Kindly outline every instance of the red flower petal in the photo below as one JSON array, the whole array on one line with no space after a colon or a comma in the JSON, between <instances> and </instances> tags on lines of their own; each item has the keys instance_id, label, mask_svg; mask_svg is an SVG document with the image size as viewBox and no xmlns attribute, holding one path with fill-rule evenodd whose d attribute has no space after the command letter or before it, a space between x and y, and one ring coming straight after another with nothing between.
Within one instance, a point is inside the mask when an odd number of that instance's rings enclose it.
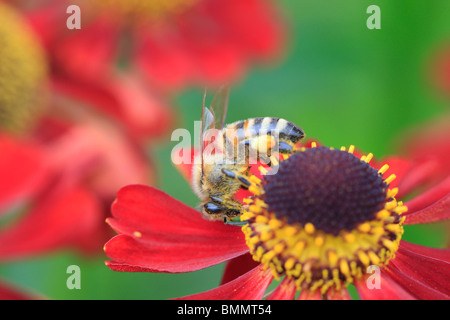
<instances>
[{"instance_id":1,"label":"red flower petal","mask_svg":"<svg viewBox=\"0 0 450 320\"><path fill-rule=\"evenodd\" d=\"M229 1L202 1L188 10L175 16L166 24L154 25L137 35L139 45L135 59L139 70L143 70L153 84L169 88L179 87L188 83L207 83L215 85L236 80L242 73L250 60L258 60L272 58L282 50L283 33L281 21L269 3L259 0L231 0ZM251 16L251 23L247 18Z\"/></svg>"},{"instance_id":2,"label":"red flower petal","mask_svg":"<svg viewBox=\"0 0 450 320\"><path fill-rule=\"evenodd\" d=\"M446 295L435 289L415 279L404 273L400 269L399 270L393 262L385 272L389 273L393 280L417 299L424 300L449 300L450 296Z\"/></svg>"},{"instance_id":3,"label":"red flower petal","mask_svg":"<svg viewBox=\"0 0 450 320\"><path fill-rule=\"evenodd\" d=\"M389 263L388 270L393 278L407 290L420 299L450 299L450 250L446 249L441 249L429 248L417 245L410 244L404 241L402 241L394 259Z\"/></svg>"},{"instance_id":4,"label":"red flower petal","mask_svg":"<svg viewBox=\"0 0 450 320\"><path fill-rule=\"evenodd\" d=\"M77 188L54 187L52 191L43 196L34 206L31 211L16 224L4 230L0 233L0 260L4 260L16 258L31 254L36 254L41 252L75 244L97 231L101 221L101 212L97 201L90 193L83 189Z\"/></svg>"},{"instance_id":5,"label":"red flower petal","mask_svg":"<svg viewBox=\"0 0 450 320\"><path fill-rule=\"evenodd\" d=\"M408 212L404 214L406 217L405 224L414 224L435 222L445 220L450 218L450 177L449 177L438 185L422 194L405 203L408 208Z\"/></svg>"},{"instance_id":6,"label":"red flower petal","mask_svg":"<svg viewBox=\"0 0 450 320\"><path fill-rule=\"evenodd\" d=\"M155 86L165 88L178 88L192 80L192 75L196 73L195 65L189 49L189 45L184 38L172 30L173 26L169 27L163 25L155 27L152 29L140 30L136 35L138 45L134 56L137 69L143 72L147 79Z\"/></svg>"},{"instance_id":7,"label":"red flower petal","mask_svg":"<svg viewBox=\"0 0 450 320\"><path fill-rule=\"evenodd\" d=\"M375 288L369 289L366 283L366 278L361 279L355 283L355 286L361 299L366 300L415 300L415 297L412 295L389 276L383 269L380 274L381 278L380 283L380 289Z\"/></svg>"},{"instance_id":8,"label":"red flower petal","mask_svg":"<svg viewBox=\"0 0 450 320\"><path fill-rule=\"evenodd\" d=\"M135 266L124 264L126 263L118 263L114 261L105 261L105 265L111 269L111 270L121 272L161 272L157 270L148 269L150 268L148 268Z\"/></svg>"},{"instance_id":9,"label":"red flower petal","mask_svg":"<svg viewBox=\"0 0 450 320\"><path fill-rule=\"evenodd\" d=\"M381 271L381 289L368 290L364 279L355 284L362 299L446 299L450 298L450 282L449 278L450 268L450 250L442 249L429 248L402 241L394 259L390 261L389 265Z\"/></svg>"},{"instance_id":10,"label":"red flower petal","mask_svg":"<svg viewBox=\"0 0 450 320\"><path fill-rule=\"evenodd\" d=\"M414 253L420 255L445 262L450 264L450 253L449 249L442 249L423 246L405 241L401 241L401 245L402 251L406 251L406 250Z\"/></svg>"},{"instance_id":11,"label":"red flower petal","mask_svg":"<svg viewBox=\"0 0 450 320\"><path fill-rule=\"evenodd\" d=\"M196 72L194 80L199 80L203 83L208 83L213 86L236 80L244 68L244 64L247 59L244 46L236 43L236 38L228 38L226 32L227 25L223 26L219 25L218 28L205 28L204 24L194 22L194 12L190 11L190 15L184 15L179 24L180 31L183 35L183 39L189 44L185 49L191 53L191 58L196 68ZM217 21L212 17L209 21L216 25ZM231 3L224 3L225 7L229 7Z\"/></svg>"},{"instance_id":12,"label":"red flower petal","mask_svg":"<svg viewBox=\"0 0 450 320\"><path fill-rule=\"evenodd\" d=\"M110 94L112 94L119 104L121 117L123 122L128 125L131 132L135 132L139 136L145 136L153 138L167 135L172 126L175 121L173 120L175 116L168 104L165 103L160 96L153 92L134 76L129 76L121 75L116 77L106 84L106 88Z\"/></svg>"},{"instance_id":13,"label":"red flower petal","mask_svg":"<svg viewBox=\"0 0 450 320\"><path fill-rule=\"evenodd\" d=\"M114 23L107 19L97 18L89 23L86 27L74 32L62 32L54 38L49 51L53 56L54 65L57 72L73 79L79 79L94 83L100 80L106 79L112 72L111 72L118 47L119 32L119 27ZM55 24L51 27L55 28Z\"/></svg>"},{"instance_id":14,"label":"red flower petal","mask_svg":"<svg viewBox=\"0 0 450 320\"><path fill-rule=\"evenodd\" d=\"M111 202L120 188L127 184L152 183L155 179L154 174L149 165L149 161L140 148L136 146L134 141L127 136L115 126L95 118L87 118L79 125L72 129L48 147L53 161L53 167L59 167L64 172L80 167L75 173L75 177L90 175L89 186L100 196Z\"/></svg>"},{"instance_id":15,"label":"red flower petal","mask_svg":"<svg viewBox=\"0 0 450 320\"><path fill-rule=\"evenodd\" d=\"M241 52L246 55L251 56L255 55L264 58L273 57L281 51L284 38L284 26L275 7L269 1L261 0L230 0L225 2L219 1L207 1L206 6L210 16L216 21L225 26L224 31L228 37L239 43ZM251 22L247 17L252 17Z\"/></svg>"},{"instance_id":16,"label":"red flower petal","mask_svg":"<svg viewBox=\"0 0 450 320\"><path fill-rule=\"evenodd\" d=\"M248 253L232 259L227 261L225 267L222 278L221 283L222 284L226 283L230 281L255 268L259 263L253 259L251 254Z\"/></svg>"},{"instance_id":17,"label":"red flower petal","mask_svg":"<svg viewBox=\"0 0 450 320\"><path fill-rule=\"evenodd\" d=\"M0 161L0 215L3 213L6 206L11 206L16 202L28 198L37 192L45 183L50 173L44 151L34 145L16 140L5 135L0 135L0 148L1 152Z\"/></svg>"},{"instance_id":18,"label":"red flower petal","mask_svg":"<svg viewBox=\"0 0 450 320\"><path fill-rule=\"evenodd\" d=\"M285 277L281 283L277 287L267 298L267 300L293 300L295 297L296 291L297 289L295 283L290 278L286 277Z\"/></svg>"},{"instance_id":19,"label":"red flower petal","mask_svg":"<svg viewBox=\"0 0 450 320\"><path fill-rule=\"evenodd\" d=\"M341 290L330 289L327 293L327 299L330 300L351 300L351 298L347 289L346 288L342 288Z\"/></svg>"},{"instance_id":20,"label":"red flower petal","mask_svg":"<svg viewBox=\"0 0 450 320\"><path fill-rule=\"evenodd\" d=\"M151 137L152 138L167 134L172 124L173 115L172 110L157 97L151 94L133 77L117 76L112 79L104 80L95 83L72 80L68 81L67 79L61 77L53 76L53 88L57 91L104 113L125 127L131 135L141 140Z\"/></svg>"},{"instance_id":21,"label":"red flower petal","mask_svg":"<svg viewBox=\"0 0 450 320\"><path fill-rule=\"evenodd\" d=\"M211 290L205 292L179 298L176 300L260 300L262 299L267 288L273 278L269 270L263 270L263 266L259 266L232 281Z\"/></svg>"},{"instance_id":22,"label":"red flower petal","mask_svg":"<svg viewBox=\"0 0 450 320\"><path fill-rule=\"evenodd\" d=\"M14 287L10 284L5 282L6 281L1 280L0 283L0 301L7 300L35 300L44 298L37 295L31 293L19 288Z\"/></svg>"},{"instance_id":23,"label":"red flower petal","mask_svg":"<svg viewBox=\"0 0 450 320\"><path fill-rule=\"evenodd\" d=\"M410 192L415 188L419 186L428 180L430 176L434 174L434 173L438 167L438 165L436 161L432 159L428 159L423 161L416 161L409 166L409 170L405 172L403 176L398 179L399 194L396 197L401 198Z\"/></svg>"},{"instance_id":24,"label":"red flower petal","mask_svg":"<svg viewBox=\"0 0 450 320\"><path fill-rule=\"evenodd\" d=\"M204 219L200 213L194 209L185 205L161 191L151 187L135 185L125 187L119 191L117 199L112 208L113 219L107 219L112 228L122 234L111 239L105 246L105 251L108 256L115 261L115 266L121 264L165 272L188 272L204 268L230 259L248 252L243 233L238 227L226 225L218 221L214 222Z\"/></svg>"},{"instance_id":25,"label":"red flower petal","mask_svg":"<svg viewBox=\"0 0 450 320\"><path fill-rule=\"evenodd\" d=\"M40 5L39 7L34 6L31 10L23 10L21 11L26 17L31 26L39 37L43 45L48 49L50 48L53 42L57 39L61 32L61 30L53 26L58 25L64 25L67 18L63 15L61 13L66 11L69 4L68 2L59 1L57 2L44 5Z\"/></svg>"},{"instance_id":26,"label":"red flower petal","mask_svg":"<svg viewBox=\"0 0 450 320\"><path fill-rule=\"evenodd\" d=\"M404 223L407 225L410 224L419 224L436 222L450 219L450 193L444 197L425 209L406 215L406 219Z\"/></svg>"},{"instance_id":27,"label":"red flower petal","mask_svg":"<svg viewBox=\"0 0 450 320\"><path fill-rule=\"evenodd\" d=\"M313 292L305 289L301 291L299 297L298 295L298 300L322 300L322 296L321 295L320 290L316 290Z\"/></svg>"},{"instance_id":28,"label":"red flower petal","mask_svg":"<svg viewBox=\"0 0 450 320\"><path fill-rule=\"evenodd\" d=\"M446 178L450 173L450 114L440 114L438 119L433 119L425 125L416 126L405 132L400 140L400 147L409 158L414 159L416 163L433 162L435 166L434 170L429 172L429 175L426 180L427 185L434 185Z\"/></svg>"}]
</instances>

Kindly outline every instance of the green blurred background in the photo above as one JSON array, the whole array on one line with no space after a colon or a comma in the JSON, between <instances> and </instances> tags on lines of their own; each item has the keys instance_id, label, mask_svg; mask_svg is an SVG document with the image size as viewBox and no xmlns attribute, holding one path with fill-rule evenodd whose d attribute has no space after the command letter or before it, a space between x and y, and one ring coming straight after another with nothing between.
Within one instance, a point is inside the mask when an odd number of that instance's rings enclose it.
<instances>
[{"instance_id":1,"label":"green blurred background","mask_svg":"<svg viewBox=\"0 0 450 320\"><path fill-rule=\"evenodd\" d=\"M287 119L303 127L308 136L316 138L328 146L354 145L366 152L371 152L380 157L396 152L395 139L405 129L448 112L450 101L437 92L430 79L430 67L437 51L450 42L450 1L442 0L415 1L317 0L278 1L291 29L286 53L279 61L269 66L253 68L246 77L232 88L227 122L261 116L273 116ZM188 274L123 273L110 271L104 264L105 255L95 258L85 258L73 252L65 251L0 266L0 275L9 281L53 299L166 299L195 293L213 288L219 284L223 265ZM191 206L197 205L197 198L170 161L170 151L177 142L170 142L168 136L167 143L158 144L152 151L160 177L159 188ZM179 118L178 127L184 127L193 132L193 122L199 119L203 91L199 89L184 91L173 99ZM421 226L407 226L403 239L424 245L443 247L446 232L442 224ZM81 266L81 290L70 290L66 288L67 267L74 264ZM381 10L381 30L369 30L366 26L367 6L377 4Z\"/></svg>"}]
</instances>

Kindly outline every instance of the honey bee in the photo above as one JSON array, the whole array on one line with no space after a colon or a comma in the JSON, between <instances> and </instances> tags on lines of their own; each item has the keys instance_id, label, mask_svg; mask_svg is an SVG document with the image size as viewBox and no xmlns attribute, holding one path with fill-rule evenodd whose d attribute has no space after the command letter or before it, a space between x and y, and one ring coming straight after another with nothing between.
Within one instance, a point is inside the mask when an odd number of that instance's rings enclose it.
<instances>
[{"instance_id":1,"label":"honey bee","mask_svg":"<svg viewBox=\"0 0 450 320\"><path fill-rule=\"evenodd\" d=\"M240 215L242 210L242 204L233 198L240 188L246 189L251 184L245 177L250 168L250 160L259 161L263 160L270 164L268 159L273 152L277 152L281 154L288 154L294 152L294 147L305 135L303 130L291 122L283 119L272 117L263 117L237 121L225 126L225 120L229 98L229 86L223 86L216 93L209 108L205 107L206 89L203 99L201 122L200 152L196 157L192 171L192 188L201 201L201 210L205 217L212 220L222 219L226 221ZM207 136L211 129L215 129L214 142L210 141ZM213 152L206 152L208 148Z\"/></svg>"}]
</instances>

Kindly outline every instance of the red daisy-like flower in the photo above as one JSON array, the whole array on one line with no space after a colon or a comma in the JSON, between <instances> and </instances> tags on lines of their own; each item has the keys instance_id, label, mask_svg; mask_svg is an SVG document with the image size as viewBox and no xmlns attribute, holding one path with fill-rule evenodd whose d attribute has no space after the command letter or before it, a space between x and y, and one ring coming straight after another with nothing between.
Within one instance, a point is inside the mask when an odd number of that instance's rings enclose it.
<instances>
[{"instance_id":1,"label":"red daisy-like flower","mask_svg":"<svg viewBox=\"0 0 450 320\"><path fill-rule=\"evenodd\" d=\"M62 76L89 82L98 82L114 74L118 64L122 67L129 67L157 86L171 89L189 84L219 84L234 80L243 74L249 63L258 60L268 60L279 53L283 40L284 28L273 4L267 0L211 0L129 1L125 0L103 1L78 1L82 16L82 25L80 30L66 30L66 21L69 16L65 10L74 3L70 1L52 0L41 4L30 3L26 9L32 22L52 55L53 66Z\"/></svg>"},{"instance_id":2,"label":"red daisy-like flower","mask_svg":"<svg viewBox=\"0 0 450 320\"><path fill-rule=\"evenodd\" d=\"M70 30L66 27L67 9L71 3L67 1L54 1L36 2L3 0L0 5L12 12L11 5L19 12L15 13L16 21L20 11L20 19L27 18L27 36L22 32L14 37L14 39L33 37L33 47L41 46L39 54L32 56L33 50L27 51L31 45L23 45L24 40L10 41L14 32L8 28L9 24L5 23L0 31L11 47L11 52L19 52L21 64L14 64L14 77L21 72L27 75L27 84L39 84L41 91L43 86L50 87L51 94L82 102L83 106L92 108L120 126L135 140L144 141L167 134L167 129L172 125L174 114L165 101L166 97L153 88L144 85L139 75L126 72L118 68L112 68L115 61L111 60L114 55L113 49L107 55L112 57L108 60L105 51L110 41L116 43L117 39L108 37L93 24L82 30ZM38 105L43 105L43 95L40 91L33 100L24 95L20 100L17 96L13 99L19 105L31 105L34 109ZM23 79L9 76L7 86L18 89L24 83ZM114 29L112 37L118 37L119 32L111 21L110 27ZM88 21L87 13L82 15L84 21ZM7 55L3 58L4 64L9 62ZM13 69L11 64L3 70ZM28 56L34 59L22 60ZM20 81L17 88L12 86ZM10 51L1 51L3 55ZM27 92L27 87L20 90ZM34 113L33 118L39 118ZM46 79L42 77L45 73Z\"/></svg>"},{"instance_id":3,"label":"red daisy-like flower","mask_svg":"<svg viewBox=\"0 0 450 320\"><path fill-rule=\"evenodd\" d=\"M387 158L382 163L374 163L372 154L356 156L353 145L347 150L313 146L305 148L279 163L279 171L274 175L265 175L267 169L262 169L263 176L248 175L250 196L243 200L245 210L240 219L246 223L242 228L204 219L200 213L157 189L140 185L127 186L119 191L117 199L112 207L112 216L107 222L119 233L105 245L105 252L112 260L105 263L111 270L135 272L191 272L227 261L224 277L221 285L214 289L182 298L184 299L262 299L272 279L283 279L276 289L267 295L267 299L293 299L299 291L298 299L348 299L347 284L354 283L361 299L450 299L450 250L429 248L402 240L403 225L443 221L450 217L450 178L403 204L398 198L403 181L417 181L414 176L422 173L399 156ZM366 271L368 267L378 267L380 288L374 288L366 281L372 281Z\"/></svg>"}]
</instances>

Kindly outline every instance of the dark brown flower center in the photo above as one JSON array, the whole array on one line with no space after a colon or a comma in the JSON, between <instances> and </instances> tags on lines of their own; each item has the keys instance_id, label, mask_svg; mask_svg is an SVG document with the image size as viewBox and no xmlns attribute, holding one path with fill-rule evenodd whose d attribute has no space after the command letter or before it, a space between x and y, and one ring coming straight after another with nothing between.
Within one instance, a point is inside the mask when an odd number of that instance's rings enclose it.
<instances>
[{"instance_id":1,"label":"dark brown flower center","mask_svg":"<svg viewBox=\"0 0 450 320\"><path fill-rule=\"evenodd\" d=\"M365 162L348 152L322 147L318 147L294 154L282 163L277 174L267 177L264 187L265 193L264 200L268 205L268 210L274 213L278 219L286 218L289 224L300 223L304 225L311 222L317 230L321 230L326 233L336 235L341 231L353 230L358 224L375 219L376 213L382 209L385 203L387 186L380 173Z\"/></svg>"}]
</instances>

